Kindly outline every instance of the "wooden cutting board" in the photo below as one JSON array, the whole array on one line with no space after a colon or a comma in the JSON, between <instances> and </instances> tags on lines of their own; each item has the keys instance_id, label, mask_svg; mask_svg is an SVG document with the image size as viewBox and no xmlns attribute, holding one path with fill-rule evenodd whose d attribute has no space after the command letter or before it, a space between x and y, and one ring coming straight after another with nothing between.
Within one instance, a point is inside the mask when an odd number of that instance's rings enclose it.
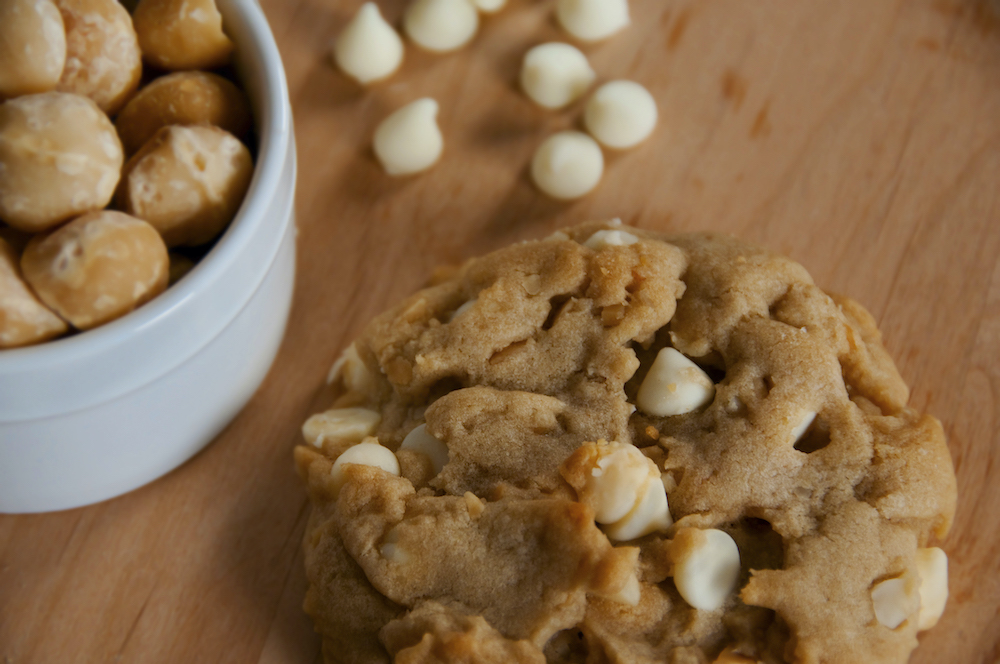
<instances>
[{"instance_id":1,"label":"wooden cutting board","mask_svg":"<svg viewBox=\"0 0 1000 664\"><path fill-rule=\"evenodd\" d=\"M609 156L604 180L593 194L571 205L546 200L530 185L525 172L535 146L552 131L579 125L581 108L552 113L532 106L514 86L522 54L533 44L564 38L552 21L552 0L517 0L486 21L472 46L446 57L409 50L402 71L385 84L363 91L330 67L327 45L361 0L263 0L287 69L299 147L297 291L287 337L269 377L245 410L210 447L174 473L129 495L96 506L47 515L0 516L0 660L5 664L64 662L318 662L318 641L300 608L304 591L300 542L308 507L290 459L303 419L327 404L322 389L328 366L370 317L422 284L436 264L457 261L582 220L615 218L665 232L707 229L735 234L789 255L806 265L822 287L851 295L872 310L912 392L911 404L942 419L959 478L958 516L946 547L951 559L951 600L939 627L922 636L913 663L996 662L1000 654L1000 483L993 476L1000 451L1000 12L997 0L753 0L632 0L633 25L624 33L586 51L601 80L626 77L646 84L658 101L662 120L653 138L637 149ZM441 164L417 178L398 180L383 176L368 147L374 127L391 109L428 94L439 100L446 148ZM384 14L398 22L404 1L381 0Z\"/></svg>"}]
</instances>

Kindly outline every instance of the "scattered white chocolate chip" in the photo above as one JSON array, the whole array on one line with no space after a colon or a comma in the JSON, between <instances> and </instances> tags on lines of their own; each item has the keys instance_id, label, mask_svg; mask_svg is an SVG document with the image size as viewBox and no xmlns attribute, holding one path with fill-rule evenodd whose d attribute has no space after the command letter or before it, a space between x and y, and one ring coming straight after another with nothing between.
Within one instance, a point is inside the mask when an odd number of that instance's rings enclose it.
<instances>
[{"instance_id":1,"label":"scattered white chocolate chip","mask_svg":"<svg viewBox=\"0 0 1000 664\"><path fill-rule=\"evenodd\" d=\"M381 556L391 563L400 564L406 564L410 559L409 553L399 545L399 533L397 528L392 528L386 534L383 540L383 543L379 550Z\"/></svg>"},{"instance_id":2,"label":"scattered white chocolate chip","mask_svg":"<svg viewBox=\"0 0 1000 664\"><path fill-rule=\"evenodd\" d=\"M933 547L918 549L916 555L916 569L922 581L919 588L920 604L918 619L918 630L922 631L934 627L943 613L948 597L948 559L946 554L941 548Z\"/></svg>"},{"instance_id":3,"label":"scattered white chocolate chip","mask_svg":"<svg viewBox=\"0 0 1000 664\"><path fill-rule=\"evenodd\" d=\"M617 149L630 148L640 143L650 135L655 127L658 117L657 106L651 94L640 84L626 80L617 80L606 83L596 90L587 103L584 112L584 123L587 130L598 142L607 147Z\"/></svg>"},{"instance_id":4,"label":"scattered white chocolate chip","mask_svg":"<svg viewBox=\"0 0 1000 664\"><path fill-rule=\"evenodd\" d=\"M723 531L712 529L680 528L671 543L670 556L674 563L674 583L683 599L695 609L713 611L721 607L737 586L740 573L740 557L739 550L733 538Z\"/></svg>"},{"instance_id":5,"label":"scattered white chocolate chip","mask_svg":"<svg viewBox=\"0 0 1000 664\"><path fill-rule=\"evenodd\" d=\"M303 425L302 431L305 441L317 447L322 447L323 442L329 440L360 441L373 434L381 419L381 415L374 411L363 408L351 407L353 408L336 408L311 416Z\"/></svg>"},{"instance_id":6,"label":"scattered white chocolate chip","mask_svg":"<svg viewBox=\"0 0 1000 664\"><path fill-rule=\"evenodd\" d=\"M487 14L495 13L501 10L506 4L506 0L471 0L472 4L481 12Z\"/></svg>"},{"instance_id":7,"label":"scattered white chocolate chip","mask_svg":"<svg viewBox=\"0 0 1000 664\"><path fill-rule=\"evenodd\" d=\"M635 244L639 241L639 238L632 234L621 230L599 230L592 235L584 243L585 246L593 250L598 251L610 246L623 246Z\"/></svg>"},{"instance_id":8,"label":"scattered white chocolate chip","mask_svg":"<svg viewBox=\"0 0 1000 664\"><path fill-rule=\"evenodd\" d=\"M647 482L641 498L631 511L622 518L614 523L607 525L604 530L607 536L612 540L623 541L633 540L651 533L669 528L673 523L669 511L666 491L658 472L657 477Z\"/></svg>"},{"instance_id":9,"label":"scattered white chocolate chip","mask_svg":"<svg viewBox=\"0 0 1000 664\"><path fill-rule=\"evenodd\" d=\"M556 7L556 15L559 23L571 35L583 41L598 41L608 38L628 25L630 21L627 0L558 0Z\"/></svg>"},{"instance_id":10,"label":"scattered white chocolate chip","mask_svg":"<svg viewBox=\"0 0 1000 664\"><path fill-rule=\"evenodd\" d=\"M813 411L805 411L802 416L799 423L792 429L791 436L793 444L798 442L805 434L817 415L817 413Z\"/></svg>"},{"instance_id":11,"label":"scattered white chocolate chip","mask_svg":"<svg viewBox=\"0 0 1000 664\"><path fill-rule=\"evenodd\" d=\"M715 394L715 386L704 371L674 348L664 347L658 354L639 389L635 403L641 411L647 414L657 416L671 416L691 412L711 403Z\"/></svg>"},{"instance_id":12,"label":"scattered white chocolate chip","mask_svg":"<svg viewBox=\"0 0 1000 664\"><path fill-rule=\"evenodd\" d=\"M353 18L344 28L334 45L333 54L338 67L346 74L362 84L367 84L387 78L399 68L403 58L403 43L397 32L385 21L374 2L365 2Z\"/></svg>"},{"instance_id":13,"label":"scattered white chocolate chip","mask_svg":"<svg viewBox=\"0 0 1000 664\"><path fill-rule=\"evenodd\" d=\"M874 585L871 592L874 611L878 622L890 629L895 629L918 610L920 601L919 586L919 576L904 573L904 576L886 580Z\"/></svg>"},{"instance_id":14,"label":"scattered white chocolate chip","mask_svg":"<svg viewBox=\"0 0 1000 664\"><path fill-rule=\"evenodd\" d=\"M437 162L443 150L443 138L436 122L436 118L439 106L433 98L421 98L397 110L382 121L376 130L374 137L374 152L388 175L401 176L414 174L427 169Z\"/></svg>"},{"instance_id":15,"label":"scattered white chocolate chip","mask_svg":"<svg viewBox=\"0 0 1000 664\"><path fill-rule=\"evenodd\" d=\"M454 320L461 316L475 306L478 299L474 298L464 303L457 309L452 313L449 319L449 322Z\"/></svg>"},{"instance_id":16,"label":"scattered white chocolate chip","mask_svg":"<svg viewBox=\"0 0 1000 664\"><path fill-rule=\"evenodd\" d=\"M635 539L655 531L669 528L672 523L668 507L665 487L659 470L654 462L645 456L633 444L616 442L608 443L586 443L571 458L582 462L582 468L573 473L571 483L577 491L579 501L594 510L595 522L605 525L604 531L609 538L621 541Z\"/></svg>"},{"instance_id":17,"label":"scattered white chocolate chip","mask_svg":"<svg viewBox=\"0 0 1000 664\"><path fill-rule=\"evenodd\" d=\"M345 482L343 465L348 464L366 465L379 468L395 476L400 476L400 469L398 461L394 453L377 442L362 442L350 447L341 454L334 463L330 472L332 479L334 492L338 493Z\"/></svg>"},{"instance_id":18,"label":"scattered white chocolate chip","mask_svg":"<svg viewBox=\"0 0 1000 664\"><path fill-rule=\"evenodd\" d=\"M550 42L533 47L525 54L520 75L520 84L526 95L540 106L551 109L556 109L566 106L581 97L591 85L596 77L585 55L578 49L571 45L557 42Z\"/></svg>"},{"instance_id":19,"label":"scattered white chocolate chip","mask_svg":"<svg viewBox=\"0 0 1000 664\"><path fill-rule=\"evenodd\" d=\"M426 431L426 424L421 424L409 432L401 444L400 449L408 449L426 455L431 461L435 475L440 473L449 460L449 454L447 446L441 441Z\"/></svg>"},{"instance_id":20,"label":"scattered white chocolate chip","mask_svg":"<svg viewBox=\"0 0 1000 664\"><path fill-rule=\"evenodd\" d=\"M374 378L360 357L355 342L347 347L331 367L327 377L327 385L332 384L338 379L342 380L344 386L348 391L363 394L369 394L374 384Z\"/></svg>"},{"instance_id":21,"label":"scattered white chocolate chip","mask_svg":"<svg viewBox=\"0 0 1000 664\"><path fill-rule=\"evenodd\" d=\"M547 138L536 151L531 163L531 172L534 182L542 192L556 199L569 200L581 197L591 191L599 182L603 173L603 157L600 148L594 140L585 134L575 131L562 131Z\"/></svg>"},{"instance_id":22,"label":"scattered white chocolate chip","mask_svg":"<svg viewBox=\"0 0 1000 664\"><path fill-rule=\"evenodd\" d=\"M477 10L469 0L414 0L406 10L403 19L403 28L409 38L419 46L429 51L442 53L452 51L462 47L472 39L478 28L479 20Z\"/></svg>"}]
</instances>

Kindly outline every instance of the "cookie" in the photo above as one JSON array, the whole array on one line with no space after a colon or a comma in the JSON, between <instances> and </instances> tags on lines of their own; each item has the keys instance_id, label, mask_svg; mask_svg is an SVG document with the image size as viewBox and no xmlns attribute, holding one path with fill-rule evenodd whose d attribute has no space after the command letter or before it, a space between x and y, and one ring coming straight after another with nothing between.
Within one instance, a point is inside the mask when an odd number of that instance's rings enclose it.
<instances>
[{"instance_id":1,"label":"cookie","mask_svg":"<svg viewBox=\"0 0 1000 664\"><path fill-rule=\"evenodd\" d=\"M315 620L327 662L450 662L809 663L906 662L919 632L935 624L947 597L947 557L934 545L947 534L954 514L957 484L939 421L907 407L908 390L885 350L872 318L857 302L823 292L796 262L727 237L708 234L665 236L612 223L587 224L471 260L371 322L330 371L342 394L332 408L307 420L295 457L313 506L306 531L307 611Z\"/></svg>"}]
</instances>

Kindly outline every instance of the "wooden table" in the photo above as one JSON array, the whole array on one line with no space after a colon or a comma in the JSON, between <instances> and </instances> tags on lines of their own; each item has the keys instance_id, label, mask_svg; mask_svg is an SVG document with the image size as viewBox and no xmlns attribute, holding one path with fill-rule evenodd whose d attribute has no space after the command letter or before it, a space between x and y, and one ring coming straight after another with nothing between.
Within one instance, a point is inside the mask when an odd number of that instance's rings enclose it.
<instances>
[{"instance_id":1,"label":"wooden table","mask_svg":"<svg viewBox=\"0 0 1000 664\"><path fill-rule=\"evenodd\" d=\"M938 628L924 635L912 662L996 662L1000 656L1000 484L992 477L1000 450L1000 4L992 0L753 0L632 0L633 25L624 33L586 51L601 79L630 78L646 84L658 101L662 118L655 137L637 149L608 157L604 180L594 193L575 204L557 204L536 193L525 173L534 148L546 134L579 124L580 107L552 113L532 106L514 87L521 56L530 45L564 37L552 23L552 0L518 0L484 23L474 45L450 56L433 56L409 47L403 70L385 84L363 91L329 66L327 45L361 0L263 0L288 72L299 146L297 293L284 345L265 383L243 412L210 447L175 472L129 495L96 506L46 515L0 516L0 656L4 664L64 662L318 662L318 641L300 607L304 591L300 542L308 505L290 459L303 419L326 404L322 388L329 365L369 318L420 285L438 263L453 262L584 219L620 217L627 223L670 231L708 229L732 233L790 255L805 264L822 287L855 296L873 312L912 392L911 404L943 420L959 479L958 517L946 547L951 559L951 602ZM368 147L376 122L402 103L428 94L439 100L446 148L442 163L418 178L399 180L383 176ZM381 1L386 16L398 22L404 0Z\"/></svg>"}]
</instances>

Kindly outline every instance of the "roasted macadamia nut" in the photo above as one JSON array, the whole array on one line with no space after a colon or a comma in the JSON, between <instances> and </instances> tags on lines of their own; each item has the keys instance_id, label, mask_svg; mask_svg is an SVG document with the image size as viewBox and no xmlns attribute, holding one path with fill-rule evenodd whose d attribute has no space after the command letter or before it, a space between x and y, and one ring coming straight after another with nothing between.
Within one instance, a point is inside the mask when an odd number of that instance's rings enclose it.
<instances>
[{"instance_id":1,"label":"roasted macadamia nut","mask_svg":"<svg viewBox=\"0 0 1000 664\"><path fill-rule=\"evenodd\" d=\"M469 42L474 36L478 28L479 22L478 12L469 0L413 0L405 12L403 19L404 31L411 40L425 50L441 53L457 50Z\"/></svg>"},{"instance_id":2,"label":"roasted macadamia nut","mask_svg":"<svg viewBox=\"0 0 1000 664\"><path fill-rule=\"evenodd\" d=\"M54 89L58 83L66 60L66 33L61 15L52 0L3 0L0 4L0 99L48 91Z\"/></svg>"},{"instance_id":3,"label":"roasted macadamia nut","mask_svg":"<svg viewBox=\"0 0 1000 664\"><path fill-rule=\"evenodd\" d=\"M241 138L246 137L250 131L252 119L249 103L241 90L230 81L211 73L193 71L175 73L156 79L141 89L120 112L115 122L126 155L135 154L162 126L206 124L217 126Z\"/></svg>"},{"instance_id":4,"label":"roasted macadamia nut","mask_svg":"<svg viewBox=\"0 0 1000 664\"><path fill-rule=\"evenodd\" d=\"M83 215L50 234L36 236L29 244L20 260L24 277L43 302L78 329L86 330L124 315L162 292L168 284L169 259L166 247L157 232L147 223L120 212L106 210Z\"/></svg>"},{"instance_id":5,"label":"roasted macadamia nut","mask_svg":"<svg viewBox=\"0 0 1000 664\"><path fill-rule=\"evenodd\" d=\"M128 12L115 0L56 0L65 25L67 49L65 65L57 90L90 97L106 114L113 115L121 108L138 86L143 71L137 36Z\"/></svg>"},{"instance_id":6,"label":"roasted macadamia nut","mask_svg":"<svg viewBox=\"0 0 1000 664\"><path fill-rule=\"evenodd\" d=\"M603 174L603 156L597 143L588 135L574 131L563 131L550 136L537 149L531 163L531 175L537 187L544 193L555 199L568 200L578 198L590 192L599 182Z\"/></svg>"},{"instance_id":7,"label":"roasted macadamia nut","mask_svg":"<svg viewBox=\"0 0 1000 664\"><path fill-rule=\"evenodd\" d=\"M556 6L556 16L560 24L569 34L582 41L591 42L606 39L626 27L630 21L627 0L558 0Z\"/></svg>"},{"instance_id":8,"label":"roasted macadamia nut","mask_svg":"<svg viewBox=\"0 0 1000 664\"><path fill-rule=\"evenodd\" d=\"M0 104L0 218L17 229L32 232L44 231L74 216L105 207L111 199L120 176L123 160L121 145L113 126L107 116L89 98L67 93L50 92L19 97Z\"/></svg>"},{"instance_id":9,"label":"roasted macadamia nut","mask_svg":"<svg viewBox=\"0 0 1000 664\"><path fill-rule=\"evenodd\" d=\"M118 206L130 214L149 222L160 232L168 246L199 245L214 239L235 216L250 182L253 166L251 155L245 146L231 134L220 128L204 125L186 127L174 125L161 129L126 165L117 198Z\"/></svg>"},{"instance_id":10,"label":"roasted macadamia nut","mask_svg":"<svg viewBox=\"0 0 1000 664\"><path fill-rule=\"evenodd\" d=\"M414 174L427 169L437 162L443 150L443 137L436 123L438 104L433 98L421 98L397 110L382 121L376 129L373 147L375 154L385 170L389 175L402 176Z\"/></svg>"},{"instance_id":11,"label":"roasted macadamia nut","mask_svg":"<svg viewBox=\"0 0 1000 664\"><path fill-rule=\"evenodd\" d=\"M234 48L233 44L223 31L222 18L213 0L140 0L132 16L144 59L152 65L169 70L210 69L228 63Z\"/></svg>"},{"instance_id":12,"label":"roasted macadamia nut","mask_svg":"<svg viewBox=\"0 0 1000 664\"><path fill-rule=\"evenodd\" d=\"M0 349L23 346L41 342L60 335L68 330L66 323L40 302L22 278L17 253L7 242L0 238Z\"/></svg>"},{"instance_id":13,"label":"roasted macadamia nut","mask_svg":"<svg viewBox=\"0 0 1000 664\"><path fill-rule=\"evenodd\" d=\"M657 106L651 94L640 84L626 80L615 80L599 87L585 105L584 122L588 132L604 146L616 149L630 148L642 142L654 131L658 117Z\"/></svg>"},{"instance_id":14,"label":"roasted macadamia nut","mask_svg":"<svg viewBox=\"0 0 1000 664\"><path fill-rule=\"evenodd\" d=\"M523 61L520 77L521 87L529 98L542 107L553 109L564 107L581 97L595 80L596 74L591 68L586 57L581 51L570 44L551 42L532 47L526 54Z\"/></svg>"},{"instance_id":15,"label":"roasted macadamia nut","mask_svg":"<svg viewBox=\"0 0 1000 664\"><path fill-rule=\"evenodd\" d=\"M394 28L385 21L374 2L366 2L358 11L352 20L346 25L334 44L333 53L335 62L342 71L362 84L368 84L387 78L397 70L402 62L404 50L402 40Z\"/></svg>"}]
</instances>

